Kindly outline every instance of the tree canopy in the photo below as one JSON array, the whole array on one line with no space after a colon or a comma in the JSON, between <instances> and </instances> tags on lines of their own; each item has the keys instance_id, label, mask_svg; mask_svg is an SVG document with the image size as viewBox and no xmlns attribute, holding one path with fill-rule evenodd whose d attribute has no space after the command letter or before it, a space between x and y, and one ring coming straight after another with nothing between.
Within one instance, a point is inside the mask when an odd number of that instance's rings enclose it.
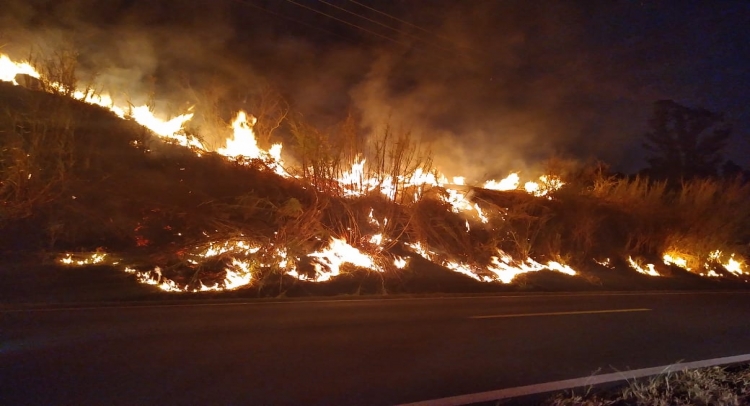
<instances>
[{"instance_id":1,"label":"tree canopy","mask_svg":"<svg viewBox=\"0 0 750 406\"><path fill-rule=\"evenodd\" d=\"M644 146L651 154L648 160L650 166L646 171L651 177L677 181L716 176L723 159L720 153L726 145L731 133L723 114L712 112L706 109L686 107L671 100L659 100L654 105L653 117L649 120L650 131L645 134Z\"/></svg>"}]
</instances>

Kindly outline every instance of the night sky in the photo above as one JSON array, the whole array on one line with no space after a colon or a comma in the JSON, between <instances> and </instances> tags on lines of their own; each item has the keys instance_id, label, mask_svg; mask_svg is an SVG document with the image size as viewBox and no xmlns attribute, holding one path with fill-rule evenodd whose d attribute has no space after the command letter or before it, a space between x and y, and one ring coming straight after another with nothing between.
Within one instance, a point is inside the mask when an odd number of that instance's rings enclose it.
<instances>
[{"instance_id":1,"label":"night sky","mask_svg":"<svg viewBox=\"0 0 750 406\"><path fill-rule=\"evenodd\" d=\"M161 111L178 112L196 93L211 92L222 96L229 114L246 106L249 96L266 83L280 89L297 113L324 129L333 125L351 112L358 114L364 132L371 133L389 123L431 142L438 167L448 175L464 174L480 178L503 176L510 170L536 171L543 160L554 154L585 160L599 158L628 173L644 166L642 139L653 102L663 98L727 113L735 132L726 156L745 167L750 167L750 1L573 1L403 0L399 1L349 0L260 0L172 1L165 0L57 1L12 0L3 2L0 17L3 51L22 58L33 48L47 51L71 45L81 52L82 76L93 73L106 89L136 101L155 91Z\"/></svg>"}]
</instances>

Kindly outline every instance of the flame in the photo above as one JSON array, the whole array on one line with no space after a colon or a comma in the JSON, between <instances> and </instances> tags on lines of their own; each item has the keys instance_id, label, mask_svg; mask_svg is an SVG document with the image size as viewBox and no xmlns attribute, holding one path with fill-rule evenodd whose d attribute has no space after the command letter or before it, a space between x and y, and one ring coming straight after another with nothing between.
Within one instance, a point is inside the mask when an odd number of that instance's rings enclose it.
<instances>
[{"instance_id":1,"label":"flame","mask_svg":"<svg viewBox=\"0 0 750 406\"><path fill-rule=\"evenodd\" d=\"M709 261L719 263L729 272L736 275L745 275L746 273L743 268L744 268L744 261L739 261L735 259L735 255L733 252L726 261L722 261L722 252L719 250L715 250L709 254ZM704 267L709 268L708 263Z\"/></svg>"},{"instance_id":2,"label":"flame","mask_svg":"<svg viewBox=\"0 0 750 406\"><path fill-rule=\"evenodd\" d=\"M503 191L516 190L520 183L520 178L518 173L511 173L510 175L503 179L499 181L491 180L485 182L483 186L486 189L492 190Z\"/></svg>"},{"instance_id":3,"label":"flame","mask_svg":"<svg viewBox=\"0 0 750 406\"><path fill-rule=\"evenodd\" d=\"M476 280L486 282L495 281L499 281L503 283L510 283L518 275L523 273L534 272L546 269L563 273L574 276L578 273L567 265L554 261L548 261L547 264L542 264L530 258L523 261L514 260L511 256L498 249L498 256L492 256L490 265L486 268L495 276L491 277L484 275L480 276L480 268L472 265L455 261L441 261L441 265L455 272L459 272ZM435 261L437 254L430 250L420 243L412 243L406 245L410 248L417 254L429 261Z\"/></svg>"},{"instance_id":4,"label":"flame","mask_svg":"<svg viewBox=\"0 0 750 406\"><path fill-rule=\"evenodd\" d=\"M407 260L405 258L397 257L395 257L393 262L394 266L398 269L403 269L405 268L407 264Z\"/></svg>"},{"instance_id":5,"label":"flame","mask_svg":"<svg viewBox=\"0 0 750 406\"><path fill-rule=\"evenodd\" d=\"M107 254L102 252L96 252L92 253L67 253L62 256L58 258L57 262L64 265L78 266L82 266L98 264L103 263L106 258L107 258Z\"/></svg>"},{"instance_id":6,"label":"flame","mask_svg":"<svg viewBox=\"0 0 750 406\"><path fill-rule=\"evenodd\" d=\"M524 261L514 261L510 255L498 250L499 258L494 255L491 259L491 264L488 269L495 274L497 278L504 283L509 283L519 274L531 272L536 272L545 269L559 272L573 276L578 273L568 266L555 261L550 261L545 265L528 258Z\"/></svg>"},{"instance_id":7,"label":"flame","mask_svg":"<svg viewBox=\"0 0 750 406\"><path fill-rule=\"evenodd\" d=\"M631 267L638 272L642 274L653 276L661 276L655 269L654 264L647 264L645 269L633 260L632 257L628 257L628 262Z\"/></svg>"},{"instance_id":8,"label":"flame","mask_svg":"<svg viewBox=\"0 0 750 406\"><path fill-rule=\"evenodd\" d=\"M181 134L184 124L193 117L192 113L183 114L168 120L162 120L155 117L148 106L138 106L131 109L115 105L113 98L107 94L98 94L88 91L74 90L71 97L86 103L100 106L108 109L121 118L131 118L161 137L177 141L180 145L194 147L205 151L204 147L197 139ZM15 85L19 85L14 76L21 74L26 74L38 79L42 77L29 62L14 62L6 55L0 53L0 80L11 82ZM63 89L63 84L53 82L48 85L57 90ZM129 115L125 112L130 110Z\"/></svg>"},{"instance_id":9,"label":"flame","mask_svg":"<svg viewBox=\"0 0 750 406\"><path fill-rule=\"evenodd\" d=\"M19 84L16 82L15 77L20 74L25 74L33 77L39 79L41 75L27 62L20 62L20 63L12 61L7 55L0 54L0 81L12 82L15 86Z\"/></svg>"},{"instance_id":10,"label":"flame","mask_svg":"<svg viewBox=\"0 0 750 406\"><path fill-rule=\"evenodd\" d=\"M235 159L242 158L248 160L261 160L267 163L272 170L282 176L287 177L291 176L283 169L283 163L281 157L282 144L274 144L268 151L261 149L258 145L253 129L257 120L253 115L248 116L246 112L241 110L237 114L232 123L233 134L231 138L227 138L225 148L218 148L216 152L229 158Z\"/></svg>"},{"instance_id":11,"label":"flame","mask_svg":"<svg viewBox=\"0 0 750 406\"><path fill-rule=\"evenodd\" d=\"M684 257L677 253L671 252L673 253L665 253L663 256L663 262L667 265L672 265L689 271L692 269L688 265L688 260Z\"/></svg>"},{"instance_id":12,"label":"flame","mask_svg":"<svg viewBox=\"0 0 750 406\"><path fill-rule=\"evenodd\" d=\"M551 176L543 175L539 177L539 182L528 181L524 185L524 190L528 193L538 197L543 197L548 195L549 193L560 189L565 184L557 176Z\"/></svg>"},{"instance_id":13,"label":"flame","mask_svg":"<svg viewBox=\"0 0 750 406\"><path fill-rule=\"evenodd\" d=\"M322 263L319 262L314 264L317 274L316 281L326 281L335 276L340 275L340 266L347 263L362 268L372 269L379 272L383 272L382 268L378 266L373 258L348 244L345 240L341 239L333 238L328 247L319 251L309 254L308 257L320 259ZM324 264L328 272L323 268Z\"/></svg>"},{"instance_id":14,"label":"flame","mask_svg":"<svg viewBox=\"0 0 750 406\"><path fill-rule=\"evenodd\" d=\"M255 267L280 267L289 275L305 279L297 273L294 265L299 258L288 258L286 250L241 240L214 241L201 247L194 247L183 259L193 265L200 265L204 260L223 255L227 263L224 279L210 286L198 281L199 287L181 285L163 275L161 268L157 267L150 271L137 271L132 268L125 268L125 272L134 273L141 282L157 286L164 291L211 291L235 289L252 283ZM381 174L373 175L367 173L365 158L359 158L336 180L345 196L360 196L374 191L394 200L399 192L410 198L420 199L424 190L433 187L443 188L441 199L450 205L453 212L469 214L483 223L489 223L489 217L478 204L471 201L472 192L462 192L457 186L466 186L466 178L458 176L450 179L437 171L428 172L420 167L409 174L394 176ZM80 101L106 108L119 117L133 120L163 139L194 149L199 156L208 149L197 139L185 133L184 127L193 117L192 108L177 116L165 119L147 106L119 106L110 94L76 90L70 96ZM559 262L552 261L542 264L530 258L518 260L500 250L487 267L445 259L421 243L406 244L419 256L480 281L498 281L509 284L519 274L547 269L571 275L578 274L572 268ZM285 177L290 176L284 168L282 158L282 144L274 144L267 151L260 147L254 133L255 117L240 109L231 123L232 133L226 139L224 147L217 149L217 153L237 162L248 160L260 160L276 173ZM362 252L342 239L333 238L325 248L307 255L314 263L317 274L313 281L325 281L339 274L341 266L346 263L380 272L384 271L380 264L389 264L386 260L378 262L373 256ZM501 191L522 190L535 196L550 198L550 193L561 188L564 184L558 176L544 175L533 181L522 183L518 172L512 172L505 179L485 181L482 188ZM40 79L40 75L29 62L15 62L5 55L0 54L0 80L17 84L16 75L24 74ZM711 253L705 265L709 276L719 276L709 267L709 262L720 263L729 273L744 275L744 262L735 258L734 254L727 257L717 250ZM79 254L68 253L57 260L62 264L79 266L102 263L107 257L107 253ZM663 263L689 269L689 257L671 250L663 255ZM367 241L378 250L377 254L382 255L385 238L382 232L357 240L361 243ZM643 274L659 276L652 263L642 267L629 257L628 261L631 267ZM387 225L388 219L377 220L371 208L368 218L369 224L380 227ZM407 258L395 257L391 260L394 268L403 269L407 264ZM44 83L52 89L63 90L63 85L54 83ZM595 262L611 268L609 259ZM258 263L259 256L272 263ZM470 221L465 221L467 231L471 230ZM257 255L262 249L264 255Z\"/></svg>"}]
</instances>

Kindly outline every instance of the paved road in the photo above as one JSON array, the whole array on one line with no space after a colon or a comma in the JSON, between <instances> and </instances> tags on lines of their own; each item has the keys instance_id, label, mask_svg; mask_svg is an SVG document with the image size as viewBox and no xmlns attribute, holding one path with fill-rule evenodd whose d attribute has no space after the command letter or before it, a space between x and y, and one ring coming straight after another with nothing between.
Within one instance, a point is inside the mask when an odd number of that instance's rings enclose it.
<instances>
[{"instance_id":1,"label":"paved road","mask_svg":"<svg viewBox=\"0 0 750 406\"><path fill-rule=\"evenodd\" d=\"M70 310L2 311L0 318L0 405L39 405L306 404L388 405L586 376L601 368L601 373L696 360L750 353L750 293L682 293L678 294L608 294L503 296L488 297L251 303L207 305L102 307Z\"/></svg>"}]
</instances>

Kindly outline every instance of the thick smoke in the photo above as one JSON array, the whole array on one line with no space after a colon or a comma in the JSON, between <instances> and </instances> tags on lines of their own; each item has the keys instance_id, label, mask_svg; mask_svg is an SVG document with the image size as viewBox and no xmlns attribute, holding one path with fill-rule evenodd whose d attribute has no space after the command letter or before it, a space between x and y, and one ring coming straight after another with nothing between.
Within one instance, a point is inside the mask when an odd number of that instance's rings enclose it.
<instances>
[{"instance_id":1,"label":"thick smoke","mask_svg":"<svg viewBox=\"0 0 750 406\"><path fill-rule=\"evenodd\" d=\"M179 2L164 0L65 1L11 0L0 9L4 51L21 58L34 49L48 53L68 47L80 53L82 79L90 78L117 97L139 104L154 98L159 112L176 115L192 104L198 116L193 121L210 144L220 143L224 129L201 111L219 111L227 122L238 108L252 112L258 91L269 85L277 89L304 118L324 129L343 119L352 108L359 112L363 132L373 135L387 124L411 132L432 146L437 166L450 176L462 174L477 178L504 176L511 170L534 172L553 154L584 160L598 158L628 172L643 164L640 143L652 102L663 97L729 112L738 118L739 133L749 128L747 113L737 112L733 104L719 99L723 93L747 101L730 82L715 80L711 89L702 78L723 75L736 82L748 79L741 60L727 57L747 36L721 43L742 21L748 10L740 5L731 11L687 6L675 13L666 6L622 3L495 1L456 1L404 2L358 1L374 9L343 0L297 2L371 31L367 33L289 2L260 0ZM721 18L717 30L706 30L712 16ZM402 21L388 18L373 8L399 17ZM342 11L341 7L378 23ZM285 137L283 130L273 136Z\"/></svg>"}]
</instances>

